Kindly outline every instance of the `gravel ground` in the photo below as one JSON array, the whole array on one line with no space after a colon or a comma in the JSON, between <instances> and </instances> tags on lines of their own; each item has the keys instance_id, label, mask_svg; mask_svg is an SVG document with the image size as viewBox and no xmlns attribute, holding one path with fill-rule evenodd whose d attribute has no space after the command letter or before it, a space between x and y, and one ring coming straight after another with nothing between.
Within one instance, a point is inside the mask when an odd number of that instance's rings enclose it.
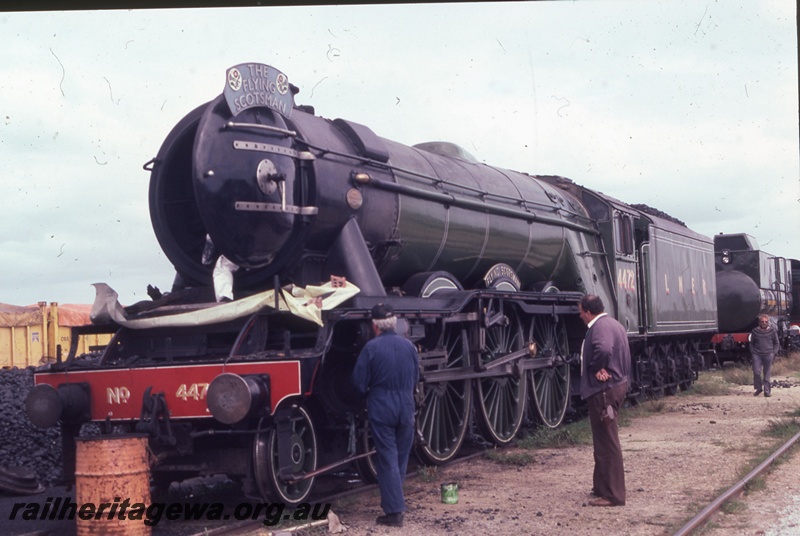
<instances>
[{"instance_id":1,"label":"gravel ground","mask_svg":"<svg viewBox=\"0 0 800 536\"><path fill-rule=\"evenodd\" d=\"M800 379L785 377L770 398L754 398L750 387L738 386L727 396L703 396L688 394L652 402L662 411L644 416L631 416L629 424L621 429L628 493L627 506L616 508L594 508L588 506L593 461L591 445L533 451L534 461L522 466L497 463L484 458L438 470L434 479L411 478L406 483L408 510L403 529L379 527L373 521L380 512L378 492L336 502L332 507L351 535L409 534L426 535L490 534L656 536L673 534L724 490L732 486L755 465L753 461L758 453L765 454L768 446L773 450L785 440L764 439L770 421L779 419L800 408ZM742 495L728 513L720 513L701 533L705 535L774 535L799 534L798 513L800 506L800 458L795 447L766 479L765 489ZM440 501L440 483L458 482L459 503L447 506Z\"/></svg>"},{"instance_id":2,"label":"gravel ground","mask_svg":"<svg viewBox=\"0 0 800 536\"><path fill-rule=\"evenodd\" d=\"M770 423L800 409L800 378L775 376L772 398L753 397L750 386L734 387L731 394L720 396L701 396L691 392L646 403L640 416L635 410L626 413L627 425L621 429L628 491L628 505L618 508L593 508L588 505L593 460L591 445L530 451L504 448L503 455L528 454L533 458L522 465L496 462L484 457L410 478L406 484L408 511L404 528L398 529L376 526L374 520L380 511L377 491L337 500L332 508L351 535L407 534L411 535L506 534L554 535L612 535L653 536L670 535L753 467L753 458L781 442L764 437ZM795 447L765 480L765 487L740 497L728 513L720 513L701 533L705 535L771 535L800 534L800 455ZM31 426L23 415L10 410L3 415L0 449L4 464L33 467L52 478L58 447L51 436ZM30 381L29 371L7 371L0 375L0 392L12 392L3 399L7 407L22 407L24 396L18 387ZM441 503L440 483L458 482L459 502L453 506ZM312 529L311 533L322 534L326 529Z\"/></svg>"}]
</instances>

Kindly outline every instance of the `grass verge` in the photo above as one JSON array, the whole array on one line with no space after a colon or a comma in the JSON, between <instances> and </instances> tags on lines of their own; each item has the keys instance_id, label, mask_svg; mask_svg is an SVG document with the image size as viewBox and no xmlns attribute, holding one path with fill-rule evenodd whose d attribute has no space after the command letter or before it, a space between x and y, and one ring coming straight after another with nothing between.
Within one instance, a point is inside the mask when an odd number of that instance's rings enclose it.
<instances>
[{"instance_id":1,"label":"grass verge","mask_svg":"<svg viewBox=\"0 0 800 536\"><path fill-rule=\"evenodd\" d=\"M487 458L502 465L525 466L534 461L534 456L529 452L522 450L513 450L509 451L505 450L494 449L487 451Z\"/></svg>"},{"instance_id":2,"label":"grass verge","mask_svg":"<svg viewBox=\"0 0 800 536\"><path fill-rule=\"evenodd\" d=\"M591 431L588 419L580 419L582 420L563 425L554 429L543 427L534 429L517 441L517 446L523 449L565 448L577 445L590 444L592 443Z\"/></svg>"}]
</instances>

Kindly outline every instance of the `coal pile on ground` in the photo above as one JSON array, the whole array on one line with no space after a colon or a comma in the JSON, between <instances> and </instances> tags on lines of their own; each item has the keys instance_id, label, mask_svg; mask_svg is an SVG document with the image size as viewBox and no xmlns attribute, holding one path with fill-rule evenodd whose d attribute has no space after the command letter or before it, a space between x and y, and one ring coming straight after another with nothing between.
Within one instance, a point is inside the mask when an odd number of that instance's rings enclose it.
<instances>
[{"instance_id":1,"label":"coal pile on ground","mask_svg":"<svg viewBox=\"0 0 800 536\"><path fill-rule=\"evenodd\" d=\"M58 427L42 430L31 423L24 411L27 394L33 386L33 368L21 369L14 368L0 370L0 442L0 465L9 468L23 468L34 472L40 483L47 486L57 482L61 477L61 435Z\"/></svg>"}]
</instances>

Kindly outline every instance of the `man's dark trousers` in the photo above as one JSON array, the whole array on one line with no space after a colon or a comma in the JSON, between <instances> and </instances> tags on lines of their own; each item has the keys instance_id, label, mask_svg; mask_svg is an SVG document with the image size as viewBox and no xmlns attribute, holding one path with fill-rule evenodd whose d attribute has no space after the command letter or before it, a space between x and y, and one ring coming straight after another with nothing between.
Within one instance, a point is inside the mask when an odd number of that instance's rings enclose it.
<instances>
[{"instance_id":1,"label":"man's dark trousers","mask_svg":"<svg viewBox=\"0 0 800 536\"><path fill-rule=\"evenodd\" d=\"M402 512L406 510L402 491L402 487L405 477L414 435L414 418L413 410L409 415L400 415L394 423L387 424L370 419L370 425L376 448L375 461L377 476L381 497L381 507L386 514Z\"/></svg>"},{"instance_id":2,"label":"man's dark trousers","mask_svg":"<svg viewBox=\"0 0 800 536\"><path fill-rule=\"evenodd\" d=\"M618 435L619 412L627 392L627 381L617 386L605 391L605 400L603 391L590 396L587 400L590 421L594 446L594 458L595 462L593 478L593 485L595 494L609 500L616 505L624 505L626 500L625 491L625 481L622 451ZM614 408L615 417L609 425L603 423L601 416L606 405L610 405Z\"/></svg>"}]
</instances>

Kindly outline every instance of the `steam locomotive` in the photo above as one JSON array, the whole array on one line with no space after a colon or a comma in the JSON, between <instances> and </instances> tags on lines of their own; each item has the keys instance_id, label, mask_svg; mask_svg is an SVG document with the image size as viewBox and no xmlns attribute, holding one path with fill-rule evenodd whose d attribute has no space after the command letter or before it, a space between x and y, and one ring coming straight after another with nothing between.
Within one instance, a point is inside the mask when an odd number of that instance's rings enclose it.
<instances>
[{"instance_id":1,"label":"steam locomotive","mask_svg":"<svg viewBox=\"0 0 800 536\"><path fill-rule=\"evenodd\" d=\"M724 361L749 359L749 333L756 327L758 315L767 315L778 332L782 347L786 348L798 338L798 329L791 329L791 323L800 319L800 267L797 260L775 256L760 249L758 244L752 236L741 234L721 234L714 236L716 276L719 318L719 331L712 338L713 347L718 358Z\"/></svg>"},{"instance_id":2,"label":"steam locomotive","mask_svg":"<svg viewBox=\"0 0 800 536\"><path fill-rule=\"evenodd\" d=\"M688 389L707 360L718 322L714 240L647 206L632 206L559 176L534 175L482 164L457 145L437 141L409 147L380 137L368 127L345 119L324 119L309 106L295 104L296 89L277 68L253 63L228 68L222 95L190 112L174 127L151 162L150 207L155 235L177 272L171 293L122 309L110 288L99 285L94 324L81 330L115 332L100 359L88 360L74 354L37 372L27 404L28 417L40 427L61 425L66 479L74 473L74 438L84 423L148 434L155 457L153 479L164 482L192 475L224 473L241 482L247 494L295 505L309 497L317 475L354 463L367 481L374 478L370 438L361 400L355 397L350 377L357 355L370 336L369 310L379 301L391 304L400 318L400 330L419 347L421 379L418 389L415 452L425 464L443 464L458 454L470 430L477 429L486 440L500 446L512 442L526 420L556 428L576 397L581 343L585 330L576 312L583 293L597 294L628 332L633 358L629 395L632 401ZM216 304L211 289L211 270L202 253L209 244L239 268L235 275L235 301Z\"/></svg>"}]
</instances>

